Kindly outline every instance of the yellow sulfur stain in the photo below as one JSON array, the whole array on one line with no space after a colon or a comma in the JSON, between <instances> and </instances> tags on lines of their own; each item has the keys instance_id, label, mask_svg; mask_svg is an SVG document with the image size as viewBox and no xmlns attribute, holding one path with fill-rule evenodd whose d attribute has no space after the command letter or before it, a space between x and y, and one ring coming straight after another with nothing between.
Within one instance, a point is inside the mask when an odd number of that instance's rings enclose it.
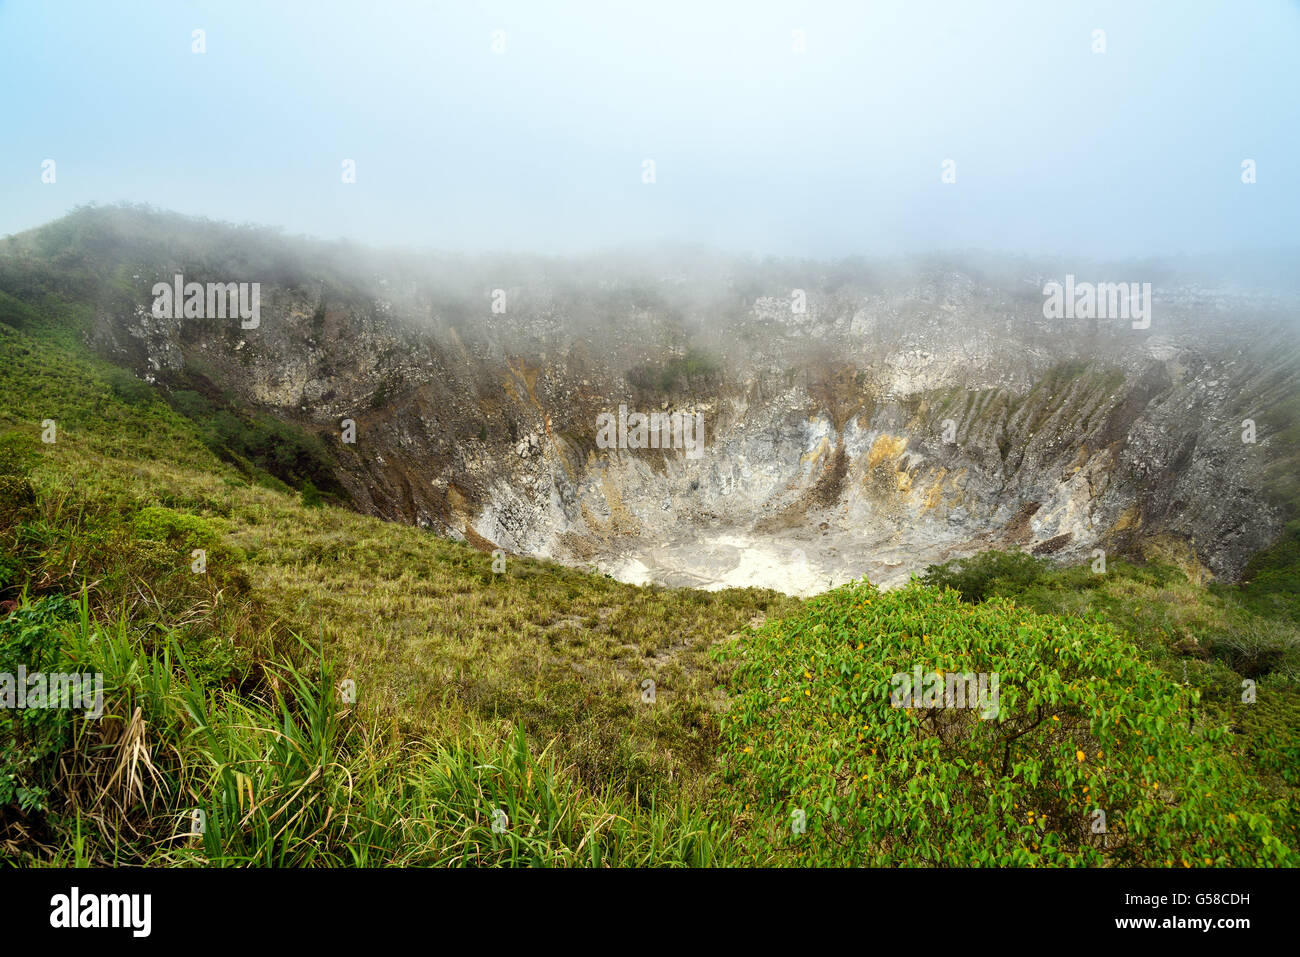
<instances>
[{"instance_id":1,"label":"yellow sulfur stain","mask_svg":"<svg viewBox=\"0 0 1300 957\"><path fill-rule=\"evenodd\" d=\"M947 474L947 468L940 468L935 475L933 483L922 493L922 511L930 511L939 505L942 499L942 487Z\"/></svg>"},{"instance_id":2,"label":"yellow sulfur stain","mask_svg":"<svg viewBox=\"0 0 1300 957\"><path fill-rule=\"evenodd\" d=\"M601 489L609 507L610 517L605 529L613 533L629 535L635 534L641 530L640 522L624 507L621 488L611 477L607 471L601 479Z\"/></svg>"},{"instance_id":3,"label":"yellow sulfur stain","mask_svg":"<svg viewBox=\"0 0 1300 957\"><path fill-rule=\"evenodd\" d=\"M887 434L881 434L874 442L868 454L866 466L868 470L874 469L884 461L897 459L902 453L906 447L908 440L906 436L898 436Z\"/></svg>"}]
</instances>

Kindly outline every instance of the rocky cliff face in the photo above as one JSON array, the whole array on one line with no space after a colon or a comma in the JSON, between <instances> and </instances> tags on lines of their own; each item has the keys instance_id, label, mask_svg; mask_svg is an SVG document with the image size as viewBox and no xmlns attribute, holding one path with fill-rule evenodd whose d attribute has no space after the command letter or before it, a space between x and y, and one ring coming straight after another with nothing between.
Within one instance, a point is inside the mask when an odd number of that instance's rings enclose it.
<instances>
[{"instance_id":1,"label":"rocky cliff face","mask_svg":"<svg viewBox=\"0 0 1300 957\"><path fill-rule=\"evenodd\" d=\"M1293 301L1204 289L1181 279L1153 283L1149 329L1125 319L1045 319L1043 283L1063 277L1006 265L998 274L939 263L913 267L743 262L712 257L560 263L369 263L344 274L283 265L267 277L254 260L239 275L156 249L150 259L119 262L116 292L98 307L90 340L101 353L164 385L200 381L325 437L337 459L337 477L359 509L494 548L592 566L623 579L703 586L762 585L805 594L860 575L891 585L937 561L996 546L1077 559L1177 543L1213 574L1230 579L1279 532L1288 510L1276 495L1278 469L1287 467L1300 368ZM260 324L251 330L228 318L155 319L149 289L175 271L190 281L262 281ZM597 421L623 405L630 411L700 414L706 443L698 458L680 449L602 448ZM355 422L355 444L343 441L343 420ZM1255 421L1255 442L1243 441L1244 420Z\"/></svg>"}]
</instances>

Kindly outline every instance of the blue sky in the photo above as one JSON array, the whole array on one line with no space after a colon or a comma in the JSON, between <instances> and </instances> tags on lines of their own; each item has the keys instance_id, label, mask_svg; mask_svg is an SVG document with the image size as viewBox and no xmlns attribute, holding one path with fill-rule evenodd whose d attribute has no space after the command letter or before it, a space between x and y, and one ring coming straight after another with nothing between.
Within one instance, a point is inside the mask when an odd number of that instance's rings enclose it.
<instances>
[{"instance_id":1,"label":"blue sky","mask_svg":"<svg viewBox=\"0 0 1300 957\"><path fill-rule=\"evenodd\" d=\"M292 233L446 249L577 252L614 244L687 239L738 252L825 256L974 248L1020 253L1112 256L1189 254L1296 245L1300 191L1300 2L1280 0L1085 3L911 0L892 2L525 1L514 3L424 2L102 2L0 0L0 235L31 228L85 202L135 201L223 220L279 225ZM341 183L342 160L356 160L357 182ZM1257 183L1241 183L1242 160L1256 161ZM192 30L206 30L206 54L192 53ZM655 161L656 183L642 183L643 160ZM45 159L56 162L56 182L40 181ZM956 183L940 181L945 159L955 162ZM794 30L804 30L806 53L794 53ZM1097 29L1105 31L1106 53L1092 52ZM493 52L493 30L504 30L505 51Z\"/></svg>"}]
</instances>

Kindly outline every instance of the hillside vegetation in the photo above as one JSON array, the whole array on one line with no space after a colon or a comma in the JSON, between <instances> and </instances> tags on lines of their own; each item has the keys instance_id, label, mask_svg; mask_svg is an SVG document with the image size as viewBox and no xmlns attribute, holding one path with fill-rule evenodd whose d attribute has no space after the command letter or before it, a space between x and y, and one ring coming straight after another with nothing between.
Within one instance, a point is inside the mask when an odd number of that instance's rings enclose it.
<instances>
[{"instance_id":1,"label":"hillside vegetation","mask_svg":"<svg viewBox=\"0 0 1300 957\"><path fill-rule=\"evenodd\" d=\"M274 450L210 426L219 406L169 397L92 356L79 344L83 312L46 290L0 300L0 671L102 672L105 714L96 721L67 710L0 710L0 847L6 860L24 864L278 865L670 865L769 864L1266 865L1298 863L1296 531L1256 561L1254 582L1241 589L1206 588L1168 562L1114 563L1105 575L999 554L931 569L930 582L884 593L861 581L803 602L770 591L642 589L553 564L507 555L503 570L487 552L322 502L305 467L275 470ZM892 707L891 676L919 666L927 671L999 673L999 715ZM274 446L277 426L240 420ZM1254 682L1255 703L1242 703L1242 681Z\"/></svg>"}]
</instances>

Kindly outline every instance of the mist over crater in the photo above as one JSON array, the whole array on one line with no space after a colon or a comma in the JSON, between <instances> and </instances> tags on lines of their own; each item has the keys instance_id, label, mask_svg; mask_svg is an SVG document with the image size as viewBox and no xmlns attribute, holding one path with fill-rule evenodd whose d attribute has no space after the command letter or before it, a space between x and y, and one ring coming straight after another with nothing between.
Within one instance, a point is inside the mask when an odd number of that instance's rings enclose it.
<instances>
[{"instance_id":1,"label":"mist over crater","mask_svg":"<svg viewBox=\"0 0 1300 957\"><path fill-rule=\"evenodd\" d=\"M631 582L698 587L761 586L804 595L863 576L888 587L929 565L990 548L1019 549L1076 562L1161 547L1229 581L1281 531L1285 480L1295 449L1285 438L1300 372L1294 286L1181 264L1046 262L966 256L827 262L743 259L692 246L625 251L578 258L433 256L308 241L139 210L81 212L82 242L108 281L86 293L96 304L89 340L97 351L174 395L273 417L311 436L328 474L328 492L354 508L494 550L553 559ZM259 320L152 309L151 289L181 273L194 284L258 282ZM1132 313L1107 314L1119 301L1120 282L1137 290ZM1087 305L1075 290L1100 289Z\"/></svg>"}]
</instances>

